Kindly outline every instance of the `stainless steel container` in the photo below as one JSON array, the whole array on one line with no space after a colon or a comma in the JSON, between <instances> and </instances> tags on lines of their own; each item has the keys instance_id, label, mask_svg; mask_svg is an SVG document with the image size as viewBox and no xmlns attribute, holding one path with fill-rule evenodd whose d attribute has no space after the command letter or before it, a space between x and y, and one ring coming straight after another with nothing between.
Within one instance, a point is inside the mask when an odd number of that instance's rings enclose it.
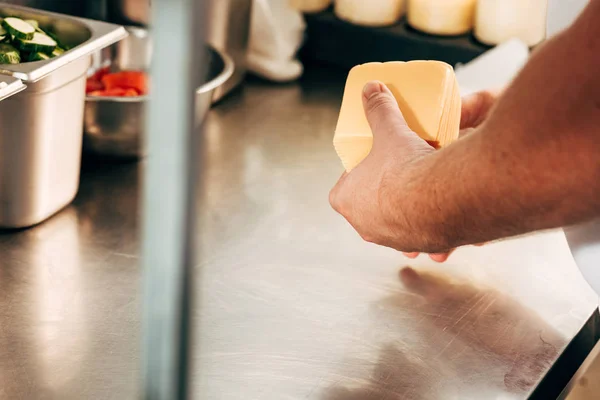
<instances>
[{"instance_id":1,"label":"stainless steel container","mask_svg":"<svg viewBox=\"0 0 600 400\"><path fill-rule=\"evenodd\" d=\"M138 158L146 155L145 136L145 128L147 101L147 96L133 97L110 97L86 96L84 127L84 151L96 155L123 158ZM233 62L224 54L208 46L206 51L208 63L207 73L204 84L197 90L196 105L196 117L202 120L211 106L215 91L223 85L231 76L233 72ZM139 69L146 70L149 64L141 65L140 60L148 59L139 41L140 31L137 35L133 33L140 29L130 29L130 36L125 40L115 45L114 64L118 69Z\"/></svg>"},{"instance_id":2,"label":"stainless steel container","mask_svg":"<svg viewBox=\"0 0 600 400\"><path fill-rule=\"evenodd\" d=\"M125 37L127 33L123 28L115 25L0 3L0 14L38 20L43 28L51 26L58 37L73 48L59 57L46 61L32 62L15 65L0 65L0 80L7 83L4 94L0 89L0 97L5 97L0 103L0 228L24 228L41 222L71 202L75 196L78 188L81 152L86 73L89 67L92 53Z\"/></svg>"},{"instance_id":3,"label":"stainless steel container","mask_svg":"<svg viewBox=\"0 0 600 400\"><path fill-rule=\"evenodd\" d=\"M209 13L206 19L208 26L207 41L218 49L224 52L231 57L235 66L234 72L229 80L222 86L215 91L214 101L217 101L234 89L239 86L245 77L247 70L247 63L246 61L248 50L252 5L253 0L213 0L209 2Z\"/></svg>"},{"instance_id":4,"label":"stainless steel container","mask_svg":"<svg viewBox=\"0 0 600 400\"><path fill-rule=\"evenodd\" d=\"M227 82L216 90L213 97L214 102L218 100L235 88L243 81L247 70L246 61L251 19L252 0L208 0L208 15L206 19L208 23L207 42L218 50L230 56L235 66L234 72ZM109 18L118 23L145 26L149 25L151 0L107 0L109 5Z\"/></svg>"}]
</instances>

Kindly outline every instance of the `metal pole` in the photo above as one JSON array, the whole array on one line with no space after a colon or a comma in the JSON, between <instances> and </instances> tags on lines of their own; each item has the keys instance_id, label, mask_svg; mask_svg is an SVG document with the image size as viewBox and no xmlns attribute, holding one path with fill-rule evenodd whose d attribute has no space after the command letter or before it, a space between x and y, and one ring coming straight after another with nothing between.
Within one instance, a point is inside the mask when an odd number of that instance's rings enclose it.
<instances>
[{"instance_id":1,"label":"metal pole","mask_svg":"<svg viewBox=\"0 0 600 400\"><path fill-rule=\"evenodd\" d=\"M204 0L153 0L151 32L153 43L153 59L151 73L151 99L147 118L148 150L145 172L143 214L143 249L144 299L142 389L144 399L178 400L188 398L189 382L190 315L193 276L192 273L196 215L194 206L200 150L201 127L195 125L194 110L195 90L200 84L205 60L204 30Z\"/></svg>"}]
</instances>

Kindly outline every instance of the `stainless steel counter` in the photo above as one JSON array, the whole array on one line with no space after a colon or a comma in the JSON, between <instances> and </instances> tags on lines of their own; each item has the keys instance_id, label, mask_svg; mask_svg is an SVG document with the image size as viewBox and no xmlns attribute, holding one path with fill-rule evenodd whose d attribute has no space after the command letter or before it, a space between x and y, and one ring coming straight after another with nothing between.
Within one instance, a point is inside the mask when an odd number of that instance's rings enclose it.
<instances>
[{"instance_id":1,"label":"stainless steel counter","mask_svg":"<svg viewBox=\"0 0 600 400\"><path fill-rule=\"evenodd\" d=\"M328 206L327 193L342 171L331 144L344 78L318 71L299 84L276 86L254 81L213 110L206 125L205 190L198 200L201 213L200 262L197 300L193 379L195 399L306 399L331 400L402 399L526 399L595 311L597 299L578 273L561 232L551 232L460 251L446 264L437 266L423 257L411 262L394 251L366 243ZM85 166L80 193L74 204L44 224L26 231L0 234L0 399L134 399L138 394L141 283L138 257L139 169L137 164Z\"/></svg>"}]
</instances>

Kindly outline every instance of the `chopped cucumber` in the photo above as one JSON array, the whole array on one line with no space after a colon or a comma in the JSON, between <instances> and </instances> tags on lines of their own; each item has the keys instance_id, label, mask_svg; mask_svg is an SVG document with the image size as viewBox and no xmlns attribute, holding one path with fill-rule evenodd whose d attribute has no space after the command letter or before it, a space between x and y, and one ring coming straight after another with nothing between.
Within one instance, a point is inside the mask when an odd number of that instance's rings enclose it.
<instances>
[{"instance_id":1,"label":"chopped cucumber","mask_svg":"<svg viewBox=\"0 0 600 400\"><path fill-rule=\"evenodd\" d=\"M25 39L17 39L16 42L18 47L23 51L36 52L51 53L56 49L57 45L56 41L47 35L43 33L35 32L33 38L29 40Z\"/></svg>"},{"instance_id":2,"label":"chopped cucumber","mask_svg":"<svg viewBox=\"0 0 600 400\"><path fill-rule=\"evenodd\" d=\"M39 25L38 21L30 19L25 20L23 21L25 22L32 26L35 30L39 30Z\"/></svg>"},{"instance_id":3,"label":"chopped cucumber","mask_svg":"<svg viewBox=\"0 0 600 400\"><path fill-rule=\"evenodd\" d=\"M25 19L14 17L0 17L0 64L17 64L21 62L48 60L61 55L69 49L60 42L54 33L41 28L39 22L33 19Z\"/></svg>"},{"instance_id":4,"label":"chopped cucumber","mask_svg":"<svg viewBox=\"0 0 600 400\"><path fill-rule=\"evenodd\" d=\"M28 58L28 61L41 61L48 60L52 57L44 53L38 52L33 52L35 53L31 53Z\"/></svg>"},{"instance_id":5,"label":"chopped cucumber","mask_svg":"<svg viewBox=\"0 0 600 400\"><path fill-rule=\"evenodd\" d=\"M0 44L0 64L19 64L21 60L19 52L16 48L9 44Z\"/></svg>"},{"instance_id":6,"label":"chopped cucumber","mask_svg":"<svg viewBox=\"0 0 600 400\"><path fill-rule=\"evenodd\" d=\"M45 31L39 30L43 33L44 33L51 38L57 43L57 46L65 51L69 49L70 48L63 44L55 34L47 30Z\"/></svg>"},{"instance_id":7,"label":"chopped cucumber","mask_svg":"<svg viewBox=\"0 0 600 400\"><path fill-rule=\"evenodd\" d=\"M36 29L32 26L26 22L19 18L9 17L4 19L2 23L8 32L16 38L24 40L29 40L33 38L36 31Z\"/></svg>"},{"instance_id":8,"label":"chopped cucumber","mask_svg":"<svg viewBox=\"0 0 600 400\"><path fill-rule=\"evenodd\" d=\"M52 51L51 55L52 57L56 57L62 55L64 52L63 48L57 47Z\"/></svg>"}]
</instances>

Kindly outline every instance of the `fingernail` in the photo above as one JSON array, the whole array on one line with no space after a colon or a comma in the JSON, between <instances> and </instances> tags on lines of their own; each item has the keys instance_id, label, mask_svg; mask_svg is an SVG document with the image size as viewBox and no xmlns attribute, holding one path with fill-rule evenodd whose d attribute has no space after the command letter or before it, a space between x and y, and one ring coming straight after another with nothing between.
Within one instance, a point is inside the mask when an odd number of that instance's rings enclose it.
<instances>
[{"instance_id":1,"label":"fingernail","mask_svg":"<svg viewBox=\"0 0 600 400\"><path fill-rule=\"evenodd\" d=\"M366 99L368 99L374 95L383 92L383 86L381 82L375 81L371 81L366 84L363 90L363 94Z\"/></svg>"},{"instance_id":2,"label":"fingernail","mask_svg":"<svg viewBox=\"0 0 600 400\"><path fill-rule=\"evenodd\" d=\"M446 262L449 257L449 255L447 254L431 254L430 257L433 261L440 263Z\"/></svg>"}]
</instances>

